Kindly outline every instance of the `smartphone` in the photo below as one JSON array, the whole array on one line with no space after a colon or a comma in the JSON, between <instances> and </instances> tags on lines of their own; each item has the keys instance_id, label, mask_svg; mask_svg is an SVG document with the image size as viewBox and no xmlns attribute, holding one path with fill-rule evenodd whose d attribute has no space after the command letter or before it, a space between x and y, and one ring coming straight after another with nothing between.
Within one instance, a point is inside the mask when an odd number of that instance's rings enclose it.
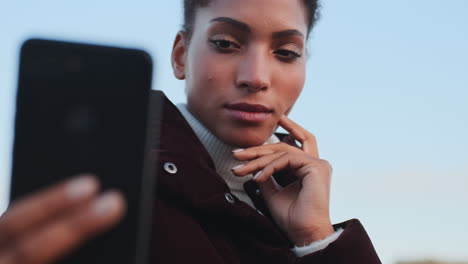
<instances>
[{"instance_id":1,"label":"smartphone","mask_svg":"<svg viewBox=\"0 0 468 264\"><path fill-rule=\"evenodd\" d=\"M150 95L152 71L152 59L146 52L139 50L38 39L26 40L21 49L19 76L16 107L12 175L10 197L11 201L45 187L81 173L91 173L97 175L101 183L102 189L118 189L124 194L128 207L127 214L119 224L108 232L90 241L59 262L69 264L88 263L137 264L146 263L147 259L155 178L151 166L150 146L157 144L158 139L149 133L147 124L150 118L158 114L158 107L150 104Z\"/></svg>"}]
</instances>

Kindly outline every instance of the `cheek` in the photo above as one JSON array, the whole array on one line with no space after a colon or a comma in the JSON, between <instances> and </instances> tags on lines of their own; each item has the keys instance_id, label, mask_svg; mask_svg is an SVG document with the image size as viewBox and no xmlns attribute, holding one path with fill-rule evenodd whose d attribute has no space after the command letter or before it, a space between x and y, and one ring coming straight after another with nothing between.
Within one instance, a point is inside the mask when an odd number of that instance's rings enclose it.
<instances>
[{"instance_id":1,"label":"cheek","mask_svg":"<svg viewBox=\"0 0 468 264\"><path fill-rule=\"evenodd\" d=\"M281 79L278 81L279 85L279 99L282 103L285 113L289 113L289 112L295 103L301 93L304 86L305 80L305 72L303 68L295 70L289 71L287 75L281 75Z\"/></svg>"},{"instance_id":2,"label":"cheek","mask_svg":"<svg viewBox=\"0 0 468 264\"><path fill-rule=\"evenodd\" d=\"M206 49L201 52L197 52L189 61L189 72L187 80L188 82L188 89L200 91L209 92L208 96L212 96L216 94L221 94L222 91L229 89L229 84L232 79L232 68L230 64L222 61L218 56L208 49Z\"/></svg>"},{"instance_id":3,"label":"cheek","mask_svg":"<svg viewBox=\"0 0 468 264\"><path fill-rule=\"evenodd\" d=\"M188 68L186 82L186 88L187 102L189 106L198 116L205 123L210 123L210 120L214 120L214 116L218 113L217 109L227 101L227 97L233 92L229 89L233 87L229 85L231 78L230 66L226 63L219 63L223 61L218 56L208 49L197 49L197 52L192 52L187 64Z\"/></svg>"}]
</instances>

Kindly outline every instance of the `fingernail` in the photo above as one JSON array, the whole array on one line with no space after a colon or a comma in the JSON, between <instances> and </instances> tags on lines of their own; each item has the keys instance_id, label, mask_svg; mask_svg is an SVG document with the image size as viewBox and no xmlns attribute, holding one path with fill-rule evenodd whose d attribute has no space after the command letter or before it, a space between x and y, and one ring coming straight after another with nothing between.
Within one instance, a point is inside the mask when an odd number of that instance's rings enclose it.
<instances>
[{"instance_id":1,"label":"fingernail","mask_svg":"<svg viewBox=\"0 0 468 264\"><path fill-rule=\"evenodd\" d=\"M97 190L98 185L96 180L93 176L87 175L86 176L82 176L73 180L66 185L65 193L68 198L74 200L81 199L89 196Z\"/></svg>"},{"instance_id":2,"label":"fingernail","mask_svg":"<svg viewBox=\"0 0 468 264\"><path fill-rule=\"evenodd\" d=\"M236 149L231 152L235 153L240 152L245 150L243 149L239 148L241 149Z\"/></svg>"},{"instance_id":3,"label":"fingernail","mask_svg":"<svg viewBox=\"0 0 468 264\"><path fill-rule=\"evenodd\" d=\"M262 175L263 171L262 169L261 171L257 172L253 178L253 180L255 180Z\"/></svg>"},{"instance_id":4,"label":"fingernail","mask_svg":"<svg viewBox=\"0 0 468 264\"><path fill-rule=\"evenodd\" d=\"M105 216L118 209L120 205L120 200L119 195L115 192L108 192L103 195L96 200L92 206L92 211L94 215L101 216Z\"/></svg>"},{"instance_id":5,"label":"fingernail","mask_svg":"<svg viewBox=\"0 0 468 264\"><path fill-rule=\"evenodd\" d=\"M244 166L244 164L239 164L241 165L238 165L232 168L231 170L235 170Z\"/></svg>"}]
</instances>

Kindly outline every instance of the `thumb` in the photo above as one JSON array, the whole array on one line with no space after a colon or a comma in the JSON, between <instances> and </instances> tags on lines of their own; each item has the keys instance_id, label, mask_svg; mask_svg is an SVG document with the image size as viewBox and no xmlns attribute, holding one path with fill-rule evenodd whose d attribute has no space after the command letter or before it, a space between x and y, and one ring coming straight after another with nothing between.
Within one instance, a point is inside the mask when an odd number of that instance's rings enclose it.
<instances>
[{"instance_id":1,"label":"thumb","mask_svg":"<svg viewBox=\"0 0 468 264\"><path fill-rule=\"evenodd\" d=\"M268 200L277 193L280 189L281 188L271 176L269 179L264 182L257 183L262 193L265 200Z\"/></svg>"}]
</instances>

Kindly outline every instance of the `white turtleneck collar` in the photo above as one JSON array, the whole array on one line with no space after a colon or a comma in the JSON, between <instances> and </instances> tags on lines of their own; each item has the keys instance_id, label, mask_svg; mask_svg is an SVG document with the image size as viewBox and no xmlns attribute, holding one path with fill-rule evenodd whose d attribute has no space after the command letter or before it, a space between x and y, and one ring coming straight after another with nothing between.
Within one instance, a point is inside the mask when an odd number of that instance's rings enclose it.
<instances>
[{"instance_id":1,"label":"white turtleneck collar","mask_svg":"<svg viewBox=\"0 0 468 264\"><path fill-rule=\"evenodd\" d=\"M195 118L187 108L186 104L178 104L177 107L194 131L208 152L214 163L217 172L225 181L233 194L253 208L255 208L252 202L244 190L243 184L253 178L252 174L242 177L233 176L231 169L235 166L245 162L235 160L232 156L232 150L237 148L227 145L215 136L203 125ZM273 134L264 144L278 143L279 139Z\"/></svg>"}]
</instances>

